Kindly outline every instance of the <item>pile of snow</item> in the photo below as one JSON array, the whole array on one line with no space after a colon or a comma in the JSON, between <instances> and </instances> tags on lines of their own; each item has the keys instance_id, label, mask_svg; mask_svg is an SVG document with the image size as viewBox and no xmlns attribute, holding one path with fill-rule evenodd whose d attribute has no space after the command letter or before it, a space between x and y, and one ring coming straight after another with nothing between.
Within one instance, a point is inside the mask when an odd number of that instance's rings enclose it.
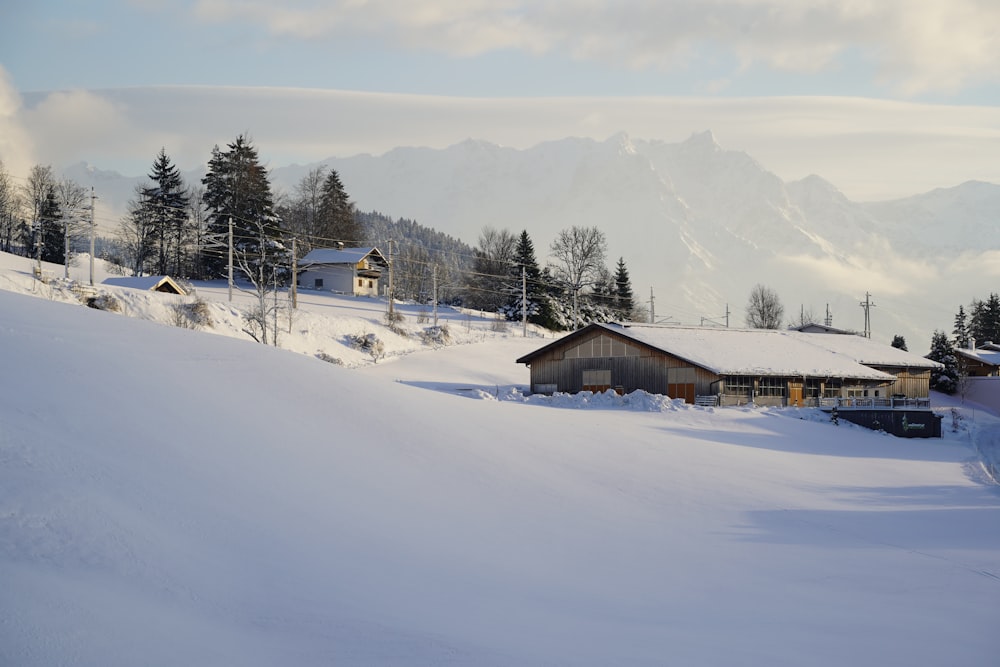
<instances>
[{"instance_id":1,"label":"pile of snow","mask_svg":"<svg viewBox=\"0 0 1000 667\"><path fill-rule=\"evenodd\" d=\"M306 349L290 351L72 305L70 292L36 283L36 298L9 290L23 278L17 268L0 271L0 590L0 665L47 665L698 665L993 664L1000 645L995 628L1000 617L1000 495L983 475L970 442L1000 424L995 416L959 406L943 440L904 440L821 419L814 410L700 409L644 394L523 397L528 372L513 361L544 341L494 333L470 320L465 344L401 353L353 368L323 362ZM355 318L372 325L349 301L331 300L308 326L330 333ZM153 312L163 295L125 297L127 308Z\"/></svg>"}]
</instances>

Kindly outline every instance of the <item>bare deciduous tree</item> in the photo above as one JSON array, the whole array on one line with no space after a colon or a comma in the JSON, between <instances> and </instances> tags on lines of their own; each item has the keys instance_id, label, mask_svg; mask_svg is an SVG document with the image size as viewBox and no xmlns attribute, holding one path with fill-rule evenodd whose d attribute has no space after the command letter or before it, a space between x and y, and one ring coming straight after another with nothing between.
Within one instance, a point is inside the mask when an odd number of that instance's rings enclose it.
<instances>
[{"instance_id":1,"label":"bare deciduous tree","mask_svg":"<svg viewBox=\"0 0 1000 667\"><path fill-rule=\"evenodd\" d=\"M784 313L784 309L776 292L770 288L757 283L751 291L746 310L746 323L748 327L762 329L776 329L780 327Z\"/></svg>"},{"instance_id":2,"label":"bare deciduous tree","mask_svg":"<svg viewBox=\"0 0 1000 667\"><path fill-rule=\"evenodd\" d=\"M550 251L556 262L554 269L556 277L565 283L568 290L573 294L574 308L574 327L578 326L578 310L577 303L580 291L586 286L600 280L602 273L607 271L605 264L606 246L606 236L596 227L580 227L574 226L568 229L561 230L550 246Z\"/></svg>"}]
</instances>

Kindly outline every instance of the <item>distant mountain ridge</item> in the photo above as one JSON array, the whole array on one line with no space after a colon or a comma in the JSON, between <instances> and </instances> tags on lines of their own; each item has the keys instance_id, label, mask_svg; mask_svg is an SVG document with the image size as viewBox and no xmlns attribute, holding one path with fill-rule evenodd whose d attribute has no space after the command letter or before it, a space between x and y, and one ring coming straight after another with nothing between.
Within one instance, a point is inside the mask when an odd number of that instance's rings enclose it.
<instances>
[{"instance_id":1,"label":"distant mountain ridge","mask_svg":"<svg viewBox=\"0 0 1000 667\"><path fill-rule=\"evenodd\" d=\"M899 200L870 203L851 202L833 185L816 175L787 184L745 152L725 150L707 130L679 143L634 139L621 132L604 141L570 137L519 150L471 139L443 149L398 147L380 156L360 155L272 169L273 187L289 192L309 170L321 164L336 169L358 209L408 218L474 245L483 226L529 231L541 262L556 232L571 225L598 226L609 240L609 265L624 256L639 300L652 298L656 319L697 324L707 319L718 322L729 309L731 326L741 325L747 296L754 283L765 283L780 293L789 320L809 309L821 321L830 307L835 327L862 329L864 317L857 304L867 291L874 295L873 336L888 342L897 333L923 345L934 329L949 330L957 307L991 292L989 249L1000 246L1000 227L994 223L1000 207L1000 185L972 182ZM97 188L99 196L127 201L137 181L79 165L66 171L67 177ZM184 173L188 183L198 183L203 173Z\"/></svg>"}]
</instances>

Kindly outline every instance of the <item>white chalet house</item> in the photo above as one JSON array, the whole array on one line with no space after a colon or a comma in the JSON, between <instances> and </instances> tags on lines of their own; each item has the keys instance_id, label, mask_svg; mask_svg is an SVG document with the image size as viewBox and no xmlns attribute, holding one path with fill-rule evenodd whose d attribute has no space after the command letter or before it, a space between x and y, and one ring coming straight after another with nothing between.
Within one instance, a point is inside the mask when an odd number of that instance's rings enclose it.
<instances>
[{"instance_id":1,"label":"white chalet house","mask_svg":"<svg viewBox=\"0 0 1000 667\"><path fill-rule=\"evenodd\" d=\"M303 288L329 291L358 296L379 296L379 281L384 270L388 269L388 262L376 246L363 248L318 248L311 251L298 262L297 285Z\"/></svg>"}]
</instances>

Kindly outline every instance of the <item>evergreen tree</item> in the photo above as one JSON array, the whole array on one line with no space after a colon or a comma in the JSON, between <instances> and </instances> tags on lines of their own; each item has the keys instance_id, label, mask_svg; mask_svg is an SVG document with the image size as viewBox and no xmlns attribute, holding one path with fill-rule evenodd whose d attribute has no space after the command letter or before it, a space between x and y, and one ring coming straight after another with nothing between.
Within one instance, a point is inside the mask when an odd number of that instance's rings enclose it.
<instances>
[{"instance_id":1,"label":"evergreen tree","mask_svg":"<svg viewBox=\"0 0 1000 667\"><path fill-rule=\"evenodd\" d=\"M344 187L336 170L331 169L323 184L318 208L314 235L328 239L322 243L328 243L332 241L341 242L349 246L359 246L363 236L361 226L355 215L355 206L349 199Z\"/></svg>"},{"instance_id":2,"label":"evergreen tree","mask_svg":"<svg viewBox=\"0 0 1000 667\"><path fill-rule=\"evenodd\" d=\"M986 301L974 300L970 308L969 329L969 337L973 339L977 345L987 342L1000 342L1000 296L992 292Z\"/></svg>"},{"instance_id":3,"label":"evergreen tree","mask_svg":"<svg viewBox=\"0 0 1000 667\"><path fill-rule=\"evenodd\" d=\"M634 307L634 298L628 270L622 257L620 257L616 268L615 279L615 288L616 302L615 309L620 319L632 319L632 315Z\"/></svg>"},{"instance_id":4,"label":"evergreen tree","mask_svg":"<svg viewBox=\"0 0 1000 667\"><path fill-rule=\"evenodd\" d=\"M202 180L205 189L203 200L206 207L208 234L216 240L214 251L206 253L205 262L208 278L225 276L227 261L226 253L222 249L227 239L229 222L232 221L235 253L245 260L254 276L270 275L284 250L279 241L281 233L280 221L275 214L270 184L266 171L259 161L257 151L247 136L241 135L222 152L217 145L213 148L207 174Z\"/></svg>"},{"instance_id":5,"label":"evergreen tree","mask_svg":"<svg viewBox=\"0 0 1000 667\"><path fill-rule=\"evenodd\" d=\"M941 331L934 331L931 342L931 349L926 358L944 365L944 369L935 369L931 371L930 388L937 391L948 394L953 394L957 391L960 377L957 357L951 342L945 333Z\"/></svg>"},{"instance_id":6,"label":"evergreen tree","mask_svg":"<svg viewBox=\"0 0 1000 667\"><path fill-rule=\"evenodd\" d=\"M538 265L532 240L526 230L522 230L517 242L513 259L513 271L512 276L519 286L521 279L521 267L524 267L525 288L527 299L527 316L528 322L547 329L557 329L562 328L559 323L557 303L559 292L553 285L554 279L548 269L542 269ZM508 307L507 315L510 320L520 320L522 316L521 309L521 292L518 286Z\"/></svg>"},{"instance_id":7,"label":"evergreen tree","mask_svg":"<svg viewBox=\"0 0 1000 667\"><path fill-rule=\"evenodd\" d=\"M155 266L151 267L154 274L162 275L171 274L178 275L182 272L183 249L188 236L187 224L189 199L178 169L166 154L162 147L153 163L151 172L148 176L152 183L150 187L142 188L140 204L144 210L144 217L152 227L153 241L155 248Z\"/></svg>"},{"instance_id":8,"label":"evergreen tree","mask_svg":"<svg viewBox=\"0 0 1000 667\"><path fill-rule=\"evenodd\" d=\"M969 345L969 327L966 314L962 305L960 305L955 318L953 333L955 346L959 348L967 348Z\"/></svg>"},{"instance_id":9,"label":"evergreen tree","mask_svg":"<svg viewBox=\"0 0 1000 667\"><path fill-rule=\"evenodd\" d=\"M50 188L47 192L39 210L38 225L41 232L41 261L57 264L63 264L65 260L65 235L63 225L63 213L59 204L54 187Z\"/></svg>"},{"instance_id":10,"label":"evergreen tree","mask_svg":"<svg viewBox=\"0 0 1000 667\"><path fill-rule=\"evenodd\" d=\"M904 351L908 351L907 350L905 339L902 335L895 335L891 343L891 347L899 349Z\"/></svg>"}]
</instances>

